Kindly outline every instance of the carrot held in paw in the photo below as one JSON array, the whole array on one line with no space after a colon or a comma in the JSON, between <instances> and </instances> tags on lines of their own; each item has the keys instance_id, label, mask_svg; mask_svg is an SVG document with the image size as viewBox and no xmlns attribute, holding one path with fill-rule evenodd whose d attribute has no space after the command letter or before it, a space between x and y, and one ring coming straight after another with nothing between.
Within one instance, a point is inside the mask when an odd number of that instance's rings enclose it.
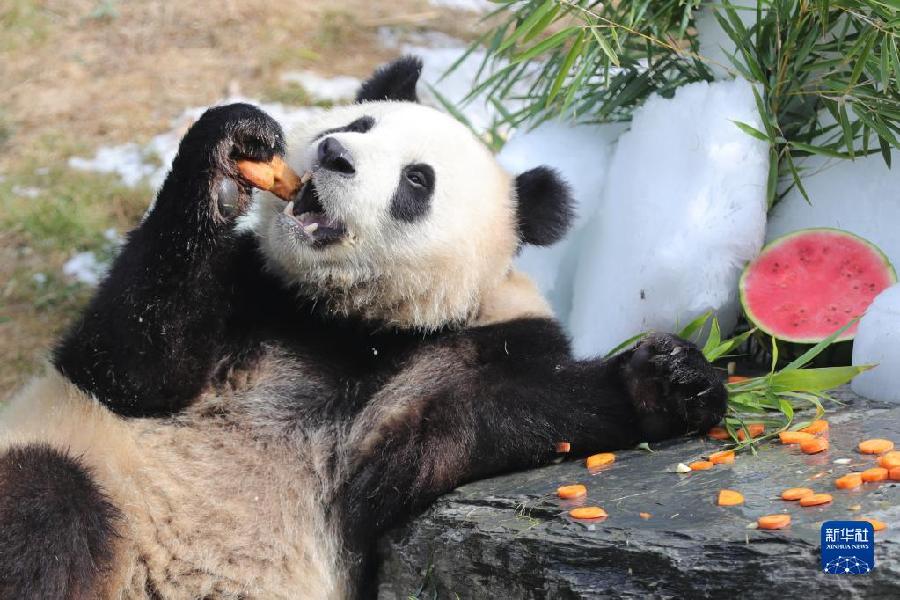
<instances>
[{"instance_id":1,"label":"carrot held in paw","mask_svg":"<svg viewBox=\"0 0 900 600\"><path fill-rule=\"evenodd\" d=\"M253 186L273 194L285 201L290 201L302 188L309 179L309 175L305 173L302 177L287 165L281 157L276 156L270 162L266 163L248 160L236 160L236 167L242 179Z\"/></svg>"}]
</instances>

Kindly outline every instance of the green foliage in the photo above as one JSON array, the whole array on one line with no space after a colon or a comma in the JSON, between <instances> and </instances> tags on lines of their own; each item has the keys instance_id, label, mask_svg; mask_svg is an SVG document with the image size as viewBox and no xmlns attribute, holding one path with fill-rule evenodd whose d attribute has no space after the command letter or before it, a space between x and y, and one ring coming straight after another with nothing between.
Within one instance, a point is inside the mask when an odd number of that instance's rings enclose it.
<instances>
[{"instance_id":1,"label":"green foliage","mask_svg":"<svg viewBox=\"0 0 900 600\"><path fill-rule=\"evenodd\" d=\"M669 97L679 85L712 77L708 58L699 55L694 22L698 10L711 10L737 49L729 65L718 65L753 82L762 130L740 122L735 126L770 144L771 169L767 192L770 207L794 184L805 197L798 158L814 154L848 159L878 151L890 165L890 148L900 148L900 57L900 6L888 0L759 0L736 5L727 0L701 5L699 0L639 0L627 2L601 2L593 0L494 0L500 7L491 15L506 17L476 41L471 50L484 45L488 53L469 99L484 92L494 106L502 107L522 100L521 109L501 113L501 120L509 126L531 125L560 114L585 122L604 122L630 119L633 110L654 92ZM513 84L527 73L536 83L522 96ZM756 22L749 26L742 22L739 11L755 11Z\"/></svg>"}]
</instances>

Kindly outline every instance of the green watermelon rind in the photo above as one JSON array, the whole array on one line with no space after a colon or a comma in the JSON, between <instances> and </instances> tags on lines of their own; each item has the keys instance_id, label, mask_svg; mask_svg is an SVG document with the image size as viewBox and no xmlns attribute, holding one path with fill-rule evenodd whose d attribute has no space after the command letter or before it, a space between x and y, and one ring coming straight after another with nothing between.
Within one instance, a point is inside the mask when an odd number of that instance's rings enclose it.
<instances>
[{"instance_id":1,"label":"green watermelon rind","mask_svg":"<svg viewBox=\"0 0 900 600\"><path fill-rule=\"evenodd\" d=\"M857 240L880 256L890 276L891 283L895 284L898 280L897 271L888 257L877 245L854 233L836 228L823 227L796 230L774 239L764 246L754 260L749 262L745 267L739 281L740 302L747 319L761 331L779 340L795 343L808 344L814 344L820 342L823 338L817 337L802 338L798 337L784 336L766 327L750 308L747 301L745 281L753 265L769 250L792 238L812 233L830 232L839 234ZM855 332L848 331L838 337L837 341L843 341L852 340L855 336Z\"/></svg>"}]
</instances>

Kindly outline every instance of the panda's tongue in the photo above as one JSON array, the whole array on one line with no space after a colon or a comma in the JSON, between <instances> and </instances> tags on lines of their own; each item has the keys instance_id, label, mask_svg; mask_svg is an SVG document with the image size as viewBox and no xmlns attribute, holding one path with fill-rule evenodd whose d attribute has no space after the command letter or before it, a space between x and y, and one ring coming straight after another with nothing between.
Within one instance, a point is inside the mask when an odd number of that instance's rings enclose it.
<instances>
[{"instance_id":1,"label":"panda's tongue","mask_svg":"<svg viewBox=\"0 0 900 600\"><path fill-rule=\"evenodd\" d=\"M318 199L318 195L314 185L311 181L306 185L298 198L291 202L285 207L284 214L291 217L298 223L305 233L311 237L314 241L322 243L329 243L338 239L347 232L343 224L327 215Z\"/></svg>"}]
</instances>

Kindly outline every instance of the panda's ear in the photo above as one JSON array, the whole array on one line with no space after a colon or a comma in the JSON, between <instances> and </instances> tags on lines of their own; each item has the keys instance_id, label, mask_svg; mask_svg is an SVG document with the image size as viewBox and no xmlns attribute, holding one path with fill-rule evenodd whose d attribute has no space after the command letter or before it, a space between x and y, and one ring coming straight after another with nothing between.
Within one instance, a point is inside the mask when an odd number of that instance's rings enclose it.
<instances>
[{"instance_id":1,"label":"panda's ear","mask_svg":"<svg viewBox=\"0 0 900 600\"><path fill-rule=\"evenodd\" d=\"M569 186L552 168L540 166L518 175L515 180L516 192L518 200L517 214L520 237L523 243L540 246L550 245L560 240L567 232L574 217L573 202Z\"/></svg>"},{"instance_id":2,"label":"panda's ear","mask_svg":"<svg viewBox=\"0 0 900 600\"><path fill-rule=\"evenodd\" d=\"M422 62L420 58L415 56L404 56L388 64L379 67L370 78L363 83L356 96L356 102L388 100L418 102L416 91L416 85L422 70Z\"/></svg>"}]
</instances>

